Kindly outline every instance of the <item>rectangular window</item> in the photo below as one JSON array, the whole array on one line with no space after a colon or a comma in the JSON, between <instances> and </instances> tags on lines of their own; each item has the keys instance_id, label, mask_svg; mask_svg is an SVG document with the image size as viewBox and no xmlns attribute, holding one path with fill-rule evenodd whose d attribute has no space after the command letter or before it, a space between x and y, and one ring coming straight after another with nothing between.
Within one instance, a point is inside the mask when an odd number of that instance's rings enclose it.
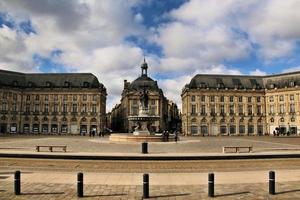
<instances>
[{"instance_id":1,"label":"rectangular window","mask_svg":"<svg viewBox=\"0 0 300 200\"><path fill-rule=\"evenodd\" d=\"M63 95L63 101L67 101L68 99L68 95Z\"/></svg>"},{"instance_id":2,"label":"rectangular window","mask_svg":"<svg viewBox=\"0 0 300 200\"><path fill-rule=\"evenodd\" d=\"M97 109L96 104L92 104L92 113L96 113L97 111Z\"/></svg>"},{"instance_id":3,"label":"rectangular window","mask_svg":"<svg viewBox=\"0 0 300 200\"><path fill-rule=\"evenodd\" d=\"M155 105L155 100L153 100L155 99L151 100L151 105Z\"/></svg>"},{"instance_id":4,"label":"rectangular window","mask_svg":"<svg viewBox=\"0 0 300 200\"><path fill-rule=\"evenodd\" d=\"M34 110L35 112L39 112L39 109L40 105L39 104L35 104Z\"/></svg>"},{"instance_id":5,"label":"rectangular window","mask_svg":"<svg viewBox=\"0 0 300 200\"><path fill-rule=\"evenodd\" d=\"M220 102L224 102L224 96L221 96L220 98Z\"/></svg>"},{"instance_id":6,"label":"rectangular window","mask_svg":"<svg viewBox=\"0 0 300 200\"><path fill-rule=\"evenodd\" d=\"M191 126L191 134L198 134L198 130L197 126Z\"/></svg>"},{"instance_id":7,"label":"rectangular window","mask_svg":"<svg viewBox=\"0 0 300 200\"><path fill-rule=\"evenodd\" d=\"M16 112L17 110L17 105L18 104L14 103L12 105L12 111Z\"/></svg>"},{"instance_id":8,"label":"rectangular window","mask_svg":"<svg viewBox=\"0 0 300 200\"><path fill-rule=\"evenodd\" d=\"M132 106L131 111L133 112L130 114L134 115L138 115L138 107L136 106Z\"/></svg>"},{"instance_id":9,"label":"rectangular window","mask_svg":"<svg viewBox=\"0 0 300 200\"><path fill-rule=\"evenodd\" d=\"M220 126L220 131L221 135L226 135L227 134L227 130L226 126Z\"/></svg>"},{"instance_id":10,"label":"rectangular window","mask_svg":"<svg viewBox=\"0 0 300 200\"><path fill-rule=\"evenodd\" d=\"M201 102L205 102L205 96L201 96Z\"/></svg>"},{"instance_id":11,"label":"rectangular window","mask_svg":"<svg viewBox=\"0 0 300 200\"><path fill-rule=\"evenodd\" d=\"M58 111L58 105L59 104L55 103L53 109L53 110L56 114Z\"/></svg>"},{"instance_id":12,"label":"rectangular window","mask_svg":"<svg viewBox=\"0 0 300 200\"><path fill-rule=\"evenodd\" d=\"M290 100L293 101L294 101L294 95L290 95Z\"/></svg>"},{"instance_id":13,"label":"rectangular window","mask_svg":"<svg viewBox=\"0 0 300 200\"><path fill-rule=\"evenodd\" d=\"M269 102L274 102L274 97L272 96L269 97Z\"/></svg>"},{"instance_id":14,"label":"rectangular window","mask_svg":"<svg viewBox=\"0 0 300 200\"><path fill-rule=\"evenodd\" d=\"M78 104L74 103L72 105L72 112L77 112L77 105Z\"/></svg>"},{"instance_id":15,"label":"rectangular window","mask_svg":"<svg viewBox=\"0 0 300 200\"><path fill-rule=\"evenodd\" d=\"M82 107L81 112L86 113L87 111L87 104L82 104Z\"/></svg>"},{"instance_id":16,"label":"rectangular window","mask_svg":"<svg viewBox=\"0 0 300 200\"><path fill-rule=\"evenodd\" d=\"M295 113L295 104L291 103L293 104L290 104L290 111L291 113Z\"/></svg>"},{"instance_id":17,"label":"rectangular window","mask_svg":"<svg viewBox=\"0 0 300 200\"><path fill-rule=\"evenodd\" d=\"M280 112L281 114L285 112L285 109L284 104L280 104Z\"/></svg>"},{"instance_id":18,"label":"rectangular window","mask_svg":"<svg viewBox=\"0 0 300 200\"><path fill-rule=\"evenodd\" d=\"M49 104L44 104L44 112L47 113L49 112Z\"/></svg>"},{"instance_id":19,"label":"rectangular window","mask_svg":"<svg viewBox=\"0 0 300 200\"><path fill-rule=\"evenodd\" d=\"M252 97L248 97L248 103L251 103L252 101Z\"/></svg>"},{"instance_id":20,"label":"rectangular window","mask_svg":"<svg viewBox=\"0 0 300 200\"><path fill-rule=\"evenodd\" d=\"M77 95L73 95L73 101L77 101Z\"/></svg>"},{"instance_id":21,"label":"rectangular window","mask_svg":"<svg viewBox=\"0 0 300 200\"><path fill-rule=\"evenodd\" d=\"M243 101L243 97L241 96L238 97L240 103L241 102Z\"/></svg>"},{"instance_id":22,"label":"rectangular window","mask_svg":"<svg viewBox=\"0 0 300 200\"><path fill-rule=\"evenodd\" d=\"M45 101L48 101L49 99L49 95L45 95L44 98Z\"/></svg>"},{"instance_id":23,"label":"rectangular window","mask_svg":"<svg viewBox=\"0 0 300 200\"><path fill-rule=\"evenodd\" d=\"M54 101L58 101L58 95L54 95Z\"/></svg>"},{"instance_id":24,"label":"rectangular window","mask_svg":"<svg viewBox=\"0 0 300 200\"><path fill-rule=\"evenodd\" d=\"M276 113L274 111L274 105L270 105L270 113L272 114Z\"/></svg>"},{"instance_id":25,"label":"rectangular window","mask_svg":"<svg viewBox=\"0 0 300 200\"><path fill-rule=\"evenodd\" d=\"M262 114L261 109L261 105L257 105L257 113L258 115Z\"/></svg>"},{"instance_id":26,"label":"rectangular window","mask_svg":"<svg viewBox=\"0 0 300 200\"><path fill-rule=\"evenodd\" d=\"M239 128L239 133L240 135L244 135L245 131L245 126L244 125L240 125Z\"/></svg>"},{"instance_id":27,"label":"rectangular window","mask_svg":"<svg viewBox=\"0 0 300 200\"><path fill-rule=\"evenodd\" d=\"M205 109L205 105L201 105L201 115L205 115L206 111Z\"/></svg>"},{"instance_id":28,"label":"rectangular window","mask_svg":"<svg viewBox=\"0 0 300 200\"><path fill-rule=\"evenodd\" d=\"M36 101L39 101L39 95L36 95L35 98Z\"/></svg>"},{"instance_id":29,"label":"rectangular window","mask_svg":"<svg viewBox=\"0 0 300 200\"><path fill-rule=\"evenodd\" d=\"M282 95L279 96L279 101L284 101L284 96Z\"/></svg>"},{"instance_id":30,"label":"rectangular window","mask_svg":"<svg viewBox=\"0 0 300 200\"><path fill-rule=\"evenodd\" d=\"M63 113L67 113L68 111L68 107L67 103L63 103Z\"/></svg>"},{"instance_id":31,"label":"rectangular window","mask_svg":"<svg viewBox=\"0 0 300 200\"><path fill-rule=\"evenodd\" d=\"M252 113L252 105L248 105L248 115L252 115L253 111Z\"/></svg>"},{"instance_id":32,"label":"rectangular window","mask_svg":"<svg viewBox=\"0 0 300 200\"><path fill-rule=\"evenodd\" d=\"M234 101L234 97L232 96L230 96L229 99L230 102L233 102Z\"/></svg>"},{"instance_id":33,"label":"rectangular window","mask_svg":"<svg viewBox=\"0 0 300 200\"><path fill-rule=\"evenodd\" d=\"M3 97L2 95L3 99L7 99L7 92L3 92Z\"/></svg>"},{"instance_id":34,"label":"rectangular window","mask_svg":"<svg viewBox=\"0 0 300 200\"><path fill-rule=\"evenodd\" d=\"M210 99L211 102L215 102L215 96L211 96Z\"/></svg>"},{"instance_id":35,"label":"rectangular window","mask_svg":"<svg viewBox=\"0 0 300 200\"><path fill-rule=\"evenodd\" d=\"M257 102L261 102L261 97L257 97Z\"/></svg>"},{"instance_id":36,"label":"rectangular window","mask_svg":"<svg viewBox=\"0 0 300 200\"><path fill-rule=\"evenodd\" d=\"M208 127L203 125L204 126L200 126L201 134L203 135L207 135L208 133Z\"/></svg>"},{"instance_id":37,"label":"rectangular window","mask_svg":"<svg viewBox=\"0 0 300 200\"><path fill-rule=\"evenodd\" d=\"M239 105L239 115L242 115L243 113L243 105Z\"/></svg>"},{"instance_id":38,"label":"rectangular window","mask_svg":"<svg viewBox=\"0 0 300 200\"><path fill-rule=\"evenodd\" d=\"M254 125L248 125L248 134L251 135L254 133Z\"/></svg>"},{"instance_id":39,"label":"rectangular window","mask_svg":"<svg viewBox=\"0 0 300 200\"><path fill-rule=\"evenodd\" d=\"M195 96L193 94L191 97L191 101L194 102L195 102Z\"/></svg>"},{"instance_id":40,"label":"rectangular window","mask_svg":"<svg viewBox=\"0 0 300 200\"><path fill-rule=\"evenodd\" d=\"M97 101L97 95L93 95L93 101Z\"/></svg>"},{"instance_id":41,"label":"rectangular window","mask_svg":"<svg viewBox=\"0 0 300 200\"><path fill-rule=\"evenodd\" d=\"M30 95L26 95L26 101L30 101Z\"/></svg>"},{"instance_id":42,"label":"rectangular window","mask_svg":"<svg viewBox=\"0 0 300 200\"><path fill-rule=\"evenodd\" d=\"M25 109L25 110L28 114L30 111L30 104L27 103Z\"/></svg>"},{"instance_id":43,"label":"rectangular window","mask_svg":"<svg viewBox=\"0 0 300 200\"><path fill-rule=\"evenodd\" d=\"M16 102L17 98L17 94L13 94L13 100L15 100Z\"/></svg>"},{"instance_id":44,"label":"rectangular window","mask_svg":"<svg viewBox=\"0 0 300 200\"><path fill-rule=\"evenodd\" d=\"M234 114L234 105L230 105L230 113L231 115Z\"/></svg>"},{"instance_id":45,"label":"rectangular window","mask_svg":"<svg viewBox=\"0 0 300 200\"><path fill-rule=\"evenodd\" d=\"M211 115L215 115L216 111L215 113L215 105L210 105L211 113Z\"/></svg>"},{"instance_id":46,"label":"rectangular window","mask_svg":"<svg viewBox=\"0 0 300 200\"><path fill-rule=\"evenodd\" d=\"M151 106L150 109L150 115L155 115L156 113L155 114L156 108L156 106Z\"/></svg>"},{"instance_id":47,"label":"rectangular window","mask_svg":"<svg viewBox=\"0 0 300 200\"><path fill-rule=\"evenodd\" d=\"M196 114L196 105L192 105L191 110L191 114L194 115Z\"/></svg>"},{"instance_id":48,"label":"rectangular window","mask_svg":"<svg viewBox=\"0 0 300 200\"><path fill-rule=\"evenodd\" d=\"M82 101L87 101L87 95L85 95L87 94L83 95L82 99L84 100Z\"/></svg>"},{"instance_id":49,"label":"rectangular window","mask_svg":"<svg viewBox=\"0 0 300 200\"><path fill-rule=\"evenodd\" d=\"M220 112L221 114L225 114L225 106L224 105L220 105Z\"/></svg>"},{"instance_id":50,"label":"rectangular window","mask_svg":"<svg viewBox=\"0 0 300 200\"><path fill-rule=\"evenodd\" d=\"M230 128L230 134L235 134L236 132L236 126L235 125L231 125Z\"/></svg>"}]
</instances>

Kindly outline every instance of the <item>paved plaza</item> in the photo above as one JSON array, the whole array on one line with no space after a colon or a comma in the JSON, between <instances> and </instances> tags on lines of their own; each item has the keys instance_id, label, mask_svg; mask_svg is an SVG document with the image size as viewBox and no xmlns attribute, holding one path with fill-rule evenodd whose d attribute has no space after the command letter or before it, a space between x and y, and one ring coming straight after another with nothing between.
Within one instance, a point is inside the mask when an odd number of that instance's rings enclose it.
<instances>
[{"instance_id":1,"label":"paved plaza","mask_svg":"<svg viewBox=\"0 0 300 200\"><path fill-rule=\"evenodd\" d=\"M286 151L291 150L300 151L300 137L282 137L262 136L236 137L220 136L218 137L181 137L179 142L165 142L149 143L149 153L161 154L170 153L222 153L222 146L253 146L253 152ZM91 138L87 136L13 136L11 137L0 137L0 151L8 150L30 152L34 152L36 145L67 145L67 151L70 153L81 153L85 152L100 153L139 153L141 148L139 143L124 143L110 142L107 136L105 138L96 136Z\"/></svg>"},{"instance_id":2,"label":"paved plaza","mask_svg":"<svg viewBox=\"0 0 300 200\"><path fill-rule=\"evenodd\" d=\"M68 160L0 158L0 200L15 199L41 199L45 200L64 199L77 199L76 192L76 178L77 172L83 172L85 185L84 189L85 199L142 199L142 173L150 173L150 199L212 199L207 196L207 176L210 171L215 173L215 199L300 199L300 159L287 159L227 160L171 161L126 161L82 160ZM288 137L276 138L278 137L181 137L181 141L165 143L161 142L148 144L150 153L159 155L172 154L184 155L189 154L222 154L222 146L253 146L254 153L269 152L275 153L286 152L300 152L300 137ZM67 152L62 154L94 154L98 153L109 154L141 154L140 144L134 143L111 143L107 137L97 137L93 138L80 136L2 136L0 140L0 152L10 152L43 154L45 152L35 152L35 145L68 145ZM21 170L22 189L22 195L16 196L13 192L13 174L15 170ZM268 194L268 173L271 169L276 171L276 195L272 196Z\"/></svg>"}]
</instances>

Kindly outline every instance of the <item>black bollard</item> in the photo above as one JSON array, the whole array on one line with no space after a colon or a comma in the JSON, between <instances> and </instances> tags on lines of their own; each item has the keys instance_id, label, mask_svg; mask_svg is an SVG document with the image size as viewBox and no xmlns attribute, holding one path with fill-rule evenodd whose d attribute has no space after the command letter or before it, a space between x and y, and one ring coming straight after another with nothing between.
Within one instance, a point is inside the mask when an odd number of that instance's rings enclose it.
<instances>
[{"instance_id":1,"label":"black bollard","mask_svg":"<svg viewBox=\"0 0 300 200\"><path fill-rule=\"evenodd\" d=\"M269 171L269 194L274 195L275 195L275 172L273 171Z\"/></svg>"},{"instance_id":2,"label":"black bollard","mask_svg":"<svg viewBox=\"0 0 300 200\"><path fill-rule=\"evenodd\" d=\"M149 198L149 174L143 174L143 196L144 200L145 198Z\"/></svg>"},{"instance_id":3,"label":"black bollard","mask_svg":"<svg viewBox=\"0 0 300 200\"><path fill-rule=\"evenodd\" d=\"M21 193L21 179L20 181L21 176L21 172L19 171L15 171L14 178L14 187L15 195L20 195Z\"/></svg>"},{"instance_id":4,"label":"black bollard","mask_svg":"<svg viewBox=\"0 0 300 200\"><path fill-rule=\"evenodd\" d=\"M79 197L83 197L83 173L78 173L77 176L77 196Z\"/></svg>"},{"instance_id":5,"label":"black bollard","mask_svg":"<svg viewBox=\"0 0 300 200\"><path fill-rule=\"evenodd\" d=\"M209 173L208 176L208 196L210 197L214 197L214 173Z\"/></svg>"},{"instance_id":6,"label":"black bollard","mask_svg":"<svg viewBox=\"0 0 300 200\"><path fill-rule=\"evenodd\" d=\"M142 145L142 152L143 154L147 154L148 152L148 143L147 142L143 142Z\"/></svg>"}]
</instances>

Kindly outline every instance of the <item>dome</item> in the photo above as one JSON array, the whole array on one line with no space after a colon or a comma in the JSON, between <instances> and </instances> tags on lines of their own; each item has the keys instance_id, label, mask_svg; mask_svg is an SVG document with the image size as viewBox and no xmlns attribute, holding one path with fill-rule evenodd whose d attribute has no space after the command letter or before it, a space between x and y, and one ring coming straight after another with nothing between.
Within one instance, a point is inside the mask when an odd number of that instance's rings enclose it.
<instances>
[{"instance_id":1,"label":"dome","mask_svg":"<svg viewBox=\"0 0 300 200\"><path fill-rule=\"evenodd\" d=\"M147 88L145 89L152 90L159 90L157 83L157 82L150 78L151 77L145 76L141 76L135 80L130 84L129 89L132 90L140 90L144 88L145 87Z\"/></svg>"}]
</instances>

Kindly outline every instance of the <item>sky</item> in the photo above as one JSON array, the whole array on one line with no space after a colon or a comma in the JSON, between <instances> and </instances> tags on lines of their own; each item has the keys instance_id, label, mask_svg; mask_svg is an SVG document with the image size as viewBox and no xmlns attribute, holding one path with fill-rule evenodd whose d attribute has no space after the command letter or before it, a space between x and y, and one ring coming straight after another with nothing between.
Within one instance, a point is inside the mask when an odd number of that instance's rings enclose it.
<instances>
[{"instance_id":1,"label":"sky","mask_svg":"<svg viewBox=\"0 0 300 200\"><path fill-rule=\"evenodd\" d=\"M97 76L100 82L104 84L107 89L107 112L120 101L124 78L133 82L141 73L140 67L145 56L148 66L149 76L158 81L158 86L162 88L166 97L181 106L181 89L197 74L233 74L262 75L287 72L300 70L300 0L292 0L176 0L66 0L5 0L0 2L0 69L24 72L43 72L47 73L74 72L90 72Z\"/></svg>"}]
</instances>

